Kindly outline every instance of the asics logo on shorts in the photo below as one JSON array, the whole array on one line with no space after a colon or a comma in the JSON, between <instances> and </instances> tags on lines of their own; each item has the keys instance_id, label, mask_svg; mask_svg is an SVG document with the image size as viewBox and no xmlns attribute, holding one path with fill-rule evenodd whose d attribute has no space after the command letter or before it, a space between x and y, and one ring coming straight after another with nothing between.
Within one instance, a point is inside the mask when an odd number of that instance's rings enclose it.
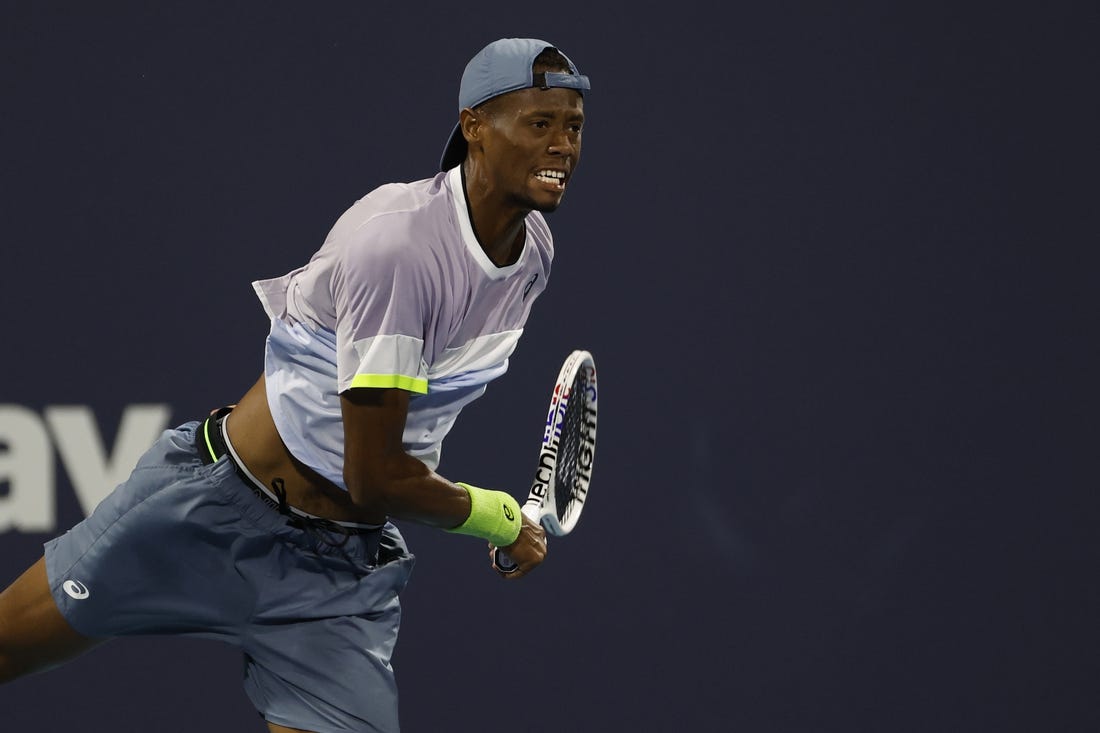
<instances>
[{"instance_id":1,"label":"asics logo on shorts","mask_svg":"<svg viewBox=\"0 0 1100 733\"><path fill-rule=\"evenodd\" d=\"M64 582L62 587L66 594L77 600L82 600L88 598L90 593L87 587L81 582L72 580L68 580Z\"/></svg>"}]
</instances>

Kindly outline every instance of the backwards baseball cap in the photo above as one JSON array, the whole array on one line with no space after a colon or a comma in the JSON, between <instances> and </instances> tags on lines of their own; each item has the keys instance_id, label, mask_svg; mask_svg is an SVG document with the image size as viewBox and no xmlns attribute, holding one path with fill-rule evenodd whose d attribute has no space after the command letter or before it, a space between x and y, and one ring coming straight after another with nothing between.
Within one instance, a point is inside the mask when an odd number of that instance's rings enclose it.
<instances>
[{"instance_id":1,"label":"backwards baseball cap","mask_svg":"<svg viewBox=\"0 0 1100 733\"><path fill-rule=\"evenodd\" d=\"M555 87L575 89L582 94L591 87L588 77L580 75L575 65L563 54L572 73L550 72L534 74L532 69L535 58L548 47L562 52L549 42L527 38L505 38L492 42L475 55L466 66L461 79L458 109L472 108L500 95L521 89L536 87L545 89ZM441 160L441 170L446 171L462 162L467 154L467 144L460 128L460 124L456 124L444 150Z\"/></svg>"}]
</instances>

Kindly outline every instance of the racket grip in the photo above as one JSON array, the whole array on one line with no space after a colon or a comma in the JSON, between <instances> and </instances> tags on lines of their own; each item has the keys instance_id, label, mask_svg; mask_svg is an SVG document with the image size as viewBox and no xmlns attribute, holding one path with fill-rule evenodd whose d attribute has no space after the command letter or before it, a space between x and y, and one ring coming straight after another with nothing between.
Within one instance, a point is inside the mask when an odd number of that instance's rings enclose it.
<instances>
[{"instance_id":1,"label":"racket grip","mask_svg":"<svg viewBox=\"0 0 1100 733\"><path fill-rule=\"evenodd\" d=\"M500 572L508 574L515 572L518 568L518 564L515 563L506 552L499 548L494 548L494 562Z\"/></svg>"}]
</instances>

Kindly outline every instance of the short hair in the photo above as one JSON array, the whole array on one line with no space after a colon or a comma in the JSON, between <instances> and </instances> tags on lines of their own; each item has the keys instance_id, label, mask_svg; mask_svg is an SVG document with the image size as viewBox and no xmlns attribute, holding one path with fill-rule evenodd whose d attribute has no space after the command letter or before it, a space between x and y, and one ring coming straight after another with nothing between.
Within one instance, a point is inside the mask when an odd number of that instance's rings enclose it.
<instances>
[{"instance_id":1,"label":"short hair","mask_svg":"<svg viewBox=\"0 0 1100 733\"><path fill-rule=\"evenodd\" d=\"M553 47L547 47L535 57L532 63L532 69L535 74L549 72L574 73L569 62L563 54ZM494 102L507 95L499 95L489 99L474 108L490 117L497 113Z\"/></svg>"},{"instance_id":2,"label":"short hair","mask_svg":"<svg viewBox=\"0 0 1100 733\"><path fill-rule=\"evenodd\" d=\"M569 73L572 74L573 72L567 59L556 48L548 47L535 57L532 65L533 69L536 73L550 71Z\"/></svg>"}]
</instances>

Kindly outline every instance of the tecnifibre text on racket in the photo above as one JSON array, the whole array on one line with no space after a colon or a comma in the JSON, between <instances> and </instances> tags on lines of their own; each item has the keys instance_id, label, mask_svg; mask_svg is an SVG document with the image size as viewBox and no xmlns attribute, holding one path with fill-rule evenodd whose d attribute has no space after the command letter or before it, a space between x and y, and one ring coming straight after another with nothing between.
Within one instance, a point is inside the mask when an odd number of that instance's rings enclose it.
<instances>
[{"instance_id":1,"label":"tecnifibre text on racket","mask_svg":"<svg viewBox=\"0 0 1100 733\"><path fill-rule=\"evenodd\" d=\"M597 412L597 378L593 357L588 351L575 350L565 360L557 378L551 398L533 484L522 510L524 515L541 525L548 535L561 537L572 531L580 517L590 484L596 444ZM494 553L494 563L503 572L514 572L517 566L499 547Z\"/></svg>"}]
</instances>

